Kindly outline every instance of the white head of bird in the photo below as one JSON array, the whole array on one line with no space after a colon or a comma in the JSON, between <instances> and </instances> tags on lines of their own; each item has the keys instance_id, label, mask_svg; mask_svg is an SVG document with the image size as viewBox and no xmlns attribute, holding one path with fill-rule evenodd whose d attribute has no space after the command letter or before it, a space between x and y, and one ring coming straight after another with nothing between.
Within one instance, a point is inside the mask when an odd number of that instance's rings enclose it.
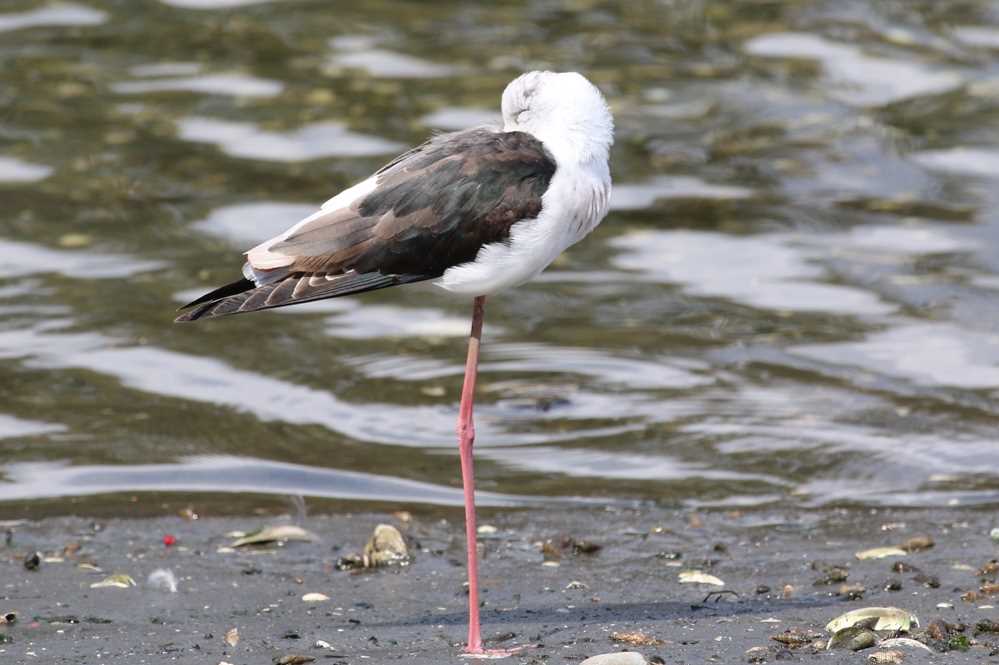
<instances>
[{"instance_id":1,"label":"white head of bird","mask_svg":"<svg viewBox=\"0 0 999 665\"><path fill-rule=\"evenodd\" d=\"M530 133L542 141L560 164L586 164L593 161L606 162L613 142L613 119L601 92L583 76L574 72L559 73L547 71L531 71L520 76L507 85L502 96L502 113L505 131L522 131Z\"/></svg>"}]
</instances>

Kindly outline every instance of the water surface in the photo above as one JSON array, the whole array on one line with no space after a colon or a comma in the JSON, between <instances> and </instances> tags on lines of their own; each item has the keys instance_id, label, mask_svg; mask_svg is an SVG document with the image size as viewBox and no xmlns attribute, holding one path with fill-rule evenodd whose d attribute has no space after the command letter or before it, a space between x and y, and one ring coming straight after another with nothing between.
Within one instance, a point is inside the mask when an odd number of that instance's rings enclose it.
<instances>
[{"instance_id":1,"label":"water surface","mask_svg":"<svg viewBox=\"0 0 999 665\"><path fill-rule=\"evenodd\" d=\"M237 275L242 251L281 230L429 133L492 121L505 83L528 68L577 69L605 90L617 120L612 211L601 227L533 284L489 301L479 398L477 455L482 502L501 507L567 501L653 501L672 506L991 505L999 503L999 11L989 1L882 3L837 0L640 3L534 1L483 5L374 1L352 7L293 0L12 0L0 12L0 513L127 509L134 497L193 496L222 510L250 510L267 494L415 506L460 504L454 426L470 307L422 285L199 325L172 325L175 306Z\"/></svg>"}]
</instances>

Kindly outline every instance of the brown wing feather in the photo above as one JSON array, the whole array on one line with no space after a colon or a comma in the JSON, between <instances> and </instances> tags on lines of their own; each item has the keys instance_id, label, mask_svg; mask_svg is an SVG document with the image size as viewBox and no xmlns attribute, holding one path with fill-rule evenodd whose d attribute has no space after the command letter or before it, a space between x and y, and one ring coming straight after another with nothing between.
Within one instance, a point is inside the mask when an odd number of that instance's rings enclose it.
<instances>
[{"instance_id":1,"label":"brown wing feather","mask_svg":"<svg viewBox=\"0 0 999 665\"><path fill-rule=\"evenodd\" d=\"M257 284L243 279L197 299L177 321L195 320L283 306L366 291L439 277L450 267L472 261L484 245L508 239L513 223L537 217L556 164L539 140L526 133L478 129L439 135L378 170L376 188L347 207L335 209L296 229L293 234L266 245L266 256L288 257L275 263L279 268L251 270Z\"/></svg>"},{"instance_id":2,"label":"brown wing feather","mask_svg":"<svg viewBox=\"0 0 999 665\"><path fill-rule=\"evenodd\" d=\"M297 229L292 235L271 245L268 250L294 258L288 269L336 273L352 269L360 272L409 273L439 276L450 267L473 260L483 245L506 240L514 223L537 217L541 210L541 200L555 171L555 162L539 140L526 133L478 129L439 135L378 171L376 189L350 206Z\"/></svg>"}]
</instances>

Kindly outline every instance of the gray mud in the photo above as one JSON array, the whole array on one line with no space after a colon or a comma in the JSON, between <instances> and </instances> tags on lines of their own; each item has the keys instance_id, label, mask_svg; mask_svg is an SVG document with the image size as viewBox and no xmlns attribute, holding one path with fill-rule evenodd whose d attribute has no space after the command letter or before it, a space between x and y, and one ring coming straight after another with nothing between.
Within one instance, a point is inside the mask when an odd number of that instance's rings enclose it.
<instances>
[{"instance_id":1,"label":"gray mud","mask_svg":"<svg viewBox=\"0 0 999 665\"><path fill-rule=\"evenodd\" d=\"M487 512L479 520L498 529L483 540L483 633L503 643L535 645L508 663L575 663L599 653L630 648L668 663L747 662L746 650L765 646L767 661L863 663L874 651L818 651L812 644L789 649L771 638L791 629L823 635L826 622L852 608L895 605L917 614L923 630L935 619L967 626L956 638L933 644L936 654L905 648L905 662L999 662L999 634L974 634L978 622L999 619L988 594L966 601L961 596L987 582L978 572L999 550L989 537L995 516L974 511L840 511L787 513L729 512L678 513L655 508L636 509ZM449 517L366 514L310 517L301 521L319 540L229 551L230 532L283 522L281 517L116 519L51 518L8 525L7 547L0 549L0 610L18 612L16 623L0 626L0 663L270 663L294 653L315 658L317 663L458 662L466 619L462 525L458 514ZM416 558L409 566L350 572L337 569L338 558L360 552L376 523L394 523L406 534ZM919 534L931 536L935 546L900 558L858 561L854 553L867 548L899 544ZM678 583L678 572L697 569L719 577L731 593L704 602L710 586ZM148 575L159 568L172 570L179 582L175 593L149 586ZM89 587L112 573L128 573L138 584L130 589ZM632 646L611 641L611 633L639 631L660 644ZM846 569L847 581L816 585L832 564ZM839 594L842 583L864 586L863 598L850 600ZM567 538L602 545L596 553L576 553ZM22 559L36 550L44 557L37 571L26 570ZM550 540L547 558L561 557L557 566L544 564L541 542ZM327 602L306 603L301 596L317 592L330 596ZM895 561L903 561L920 571L893 572ZM240 641L231 647L224 638L235 627ZM901 582L901 591L884 590L892 579ZM177 539L172 547L162 543L168 533Z\"/></svg>"}]
</instances>

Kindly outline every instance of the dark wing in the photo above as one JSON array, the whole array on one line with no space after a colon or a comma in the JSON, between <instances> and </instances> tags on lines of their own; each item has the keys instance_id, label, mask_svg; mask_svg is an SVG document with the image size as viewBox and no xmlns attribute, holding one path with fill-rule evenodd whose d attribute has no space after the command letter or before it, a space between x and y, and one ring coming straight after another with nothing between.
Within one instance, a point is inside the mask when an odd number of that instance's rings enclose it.
<instances>
[{"instance_id":1,"label":"dark wing","mask_svg":"<svg viewBox=\"0 0 999 665\"><path fill-rule=\"evenodd\" d=\"M524 132L499 132L483 128L439 135L391 162L360 186L358 195L341 200L356 187L331 200L318 212L281 235L249 251L245 275L253 280L236 281L185 306L193 308L176 319L184 321L289 305L440 277L448 268L474 260L482 246L507 240L514 223L539 216L542 200L557 165L538 139Z\"/></svg>"}]
</instances>

